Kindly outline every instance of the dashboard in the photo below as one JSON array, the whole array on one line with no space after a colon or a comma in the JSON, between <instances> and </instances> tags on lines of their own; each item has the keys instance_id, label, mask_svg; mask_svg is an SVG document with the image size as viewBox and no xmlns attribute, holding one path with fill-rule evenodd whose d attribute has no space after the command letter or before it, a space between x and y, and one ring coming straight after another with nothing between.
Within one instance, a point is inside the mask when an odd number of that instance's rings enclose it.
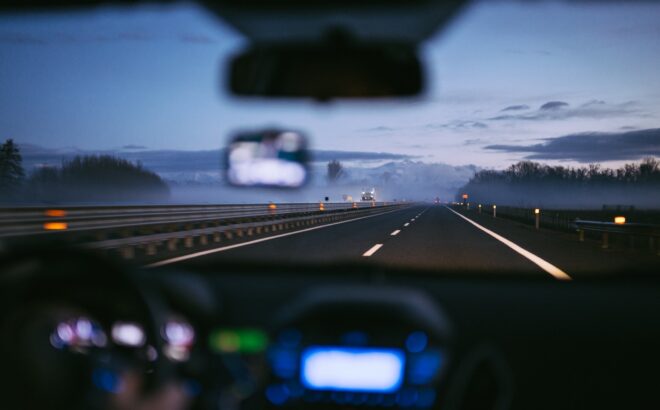
<instances>
[{"instance_id":1,"label":"dashboard","mask_svg":"<svg viewBox=\"0 0 660 410\"><path fill-rule=\"evenodd\" d=\"M567 283L510 276L499 277L497 281L479 275L399 271L369 265L303 266L235 266L139 270L86 254L50 251L15 256L2 262L2 311L3 397L26 408L139 408L121 403L130 385L146 397L175 382L185 394L180 406L155 408L274 409L344 409L373 408L438 409L618 408L655 407L660 401L657 393L660 335L660 282L651 278L610 279Z\"/></svg>"}]
</instances>

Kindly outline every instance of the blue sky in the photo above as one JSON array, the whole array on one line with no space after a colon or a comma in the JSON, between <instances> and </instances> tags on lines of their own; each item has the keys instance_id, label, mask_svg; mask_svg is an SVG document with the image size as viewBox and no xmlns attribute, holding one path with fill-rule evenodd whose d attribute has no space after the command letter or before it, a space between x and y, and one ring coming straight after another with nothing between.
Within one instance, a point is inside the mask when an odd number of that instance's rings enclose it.
<instances>
[{"instance_id":1,"label":"blue sky","mask_svg":"<svg viewBox=\"0 0 660 410\"><path fill-rule=\"evenodd\" d=\"M0 137L50 148L74 147L89 150L115 149L130 145L151 149L204 150L219 148L235 130L273 125L306 131L315 149L388 152L412 155L423 161L501 168L530 155L550 163L584 161L584 152L570 153L570 149L584 149L585 144L568 144L569 149L544 160L543 155L516 147L549 144L553 138L580 138L583 132L599 136L594 140L607 141L608 133L620 143L611 149L621 152L621 143L630 145L630 157L655 154L660 148L660 132L650 131L637 138L634 131L660 129L660 4L648 2L636 4L572 5L561 2L520 2L482 1L471 7L445 31L423 44L422 55L429 68L429 90L424 97L411 101L313 103L305 101L291 102L247 101L229 97L222 89L223 61L243 45L243 40L231 29L194 5L183 5L49 15L0 16ZM611 156L601 152L598 161L614 166L625 161L613 151Z\"/></svg>"}]
</instances>

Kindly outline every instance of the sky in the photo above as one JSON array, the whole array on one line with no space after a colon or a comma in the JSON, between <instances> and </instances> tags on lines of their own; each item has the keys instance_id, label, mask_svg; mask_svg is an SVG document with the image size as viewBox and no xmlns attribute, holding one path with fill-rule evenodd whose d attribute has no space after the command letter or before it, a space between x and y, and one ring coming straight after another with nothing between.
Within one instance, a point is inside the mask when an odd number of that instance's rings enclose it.
<instances>
[{"instance_id":1,"label":"sky","mask_svg":"<svg viewBox=\"0 0 660 410\"><path fill-rule=\"evenodd\" d=\"M574 5L561 2L479 1L469 8L446 29L426 41L420 49L429 76L428 91L415 100L366 102L333 102L244 100L230 96L224 89L224 63L246 43L232 28L193 4L90 11L62 14L0 16L0 138L51 149L110 150L214 150L223 146L235 131L273 126L305 131L313 149L396 153L427 163L502 168L524 158L571 165L598 162L612 166L660 153L660 4L654 2Z\"/></svg>"}]
</instances>

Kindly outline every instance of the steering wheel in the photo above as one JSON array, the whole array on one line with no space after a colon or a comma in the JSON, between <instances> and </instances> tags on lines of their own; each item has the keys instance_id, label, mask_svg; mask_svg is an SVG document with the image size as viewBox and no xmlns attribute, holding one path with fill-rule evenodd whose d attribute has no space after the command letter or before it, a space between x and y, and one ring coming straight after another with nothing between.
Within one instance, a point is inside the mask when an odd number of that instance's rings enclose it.
<instances>
[{"instance_id":1,"label":"steering wheel","mask_svg":"<svg viewBox=\"0 0 660 410\"><path fill-rule=\"evenodd\" d=\"M19 408L115 409L140 408L137 404L145 398L155 396L177 381L176 365L163 353L166 346L163 333L167 309L159 295L128 269L92 252L53 246L16 251L0 259L0 335L0 352L3 362L0 373L3 402L20 403ZM177 394L167 389L165 401L173 408L178 408Z\"/></svg>"}]
</instances>

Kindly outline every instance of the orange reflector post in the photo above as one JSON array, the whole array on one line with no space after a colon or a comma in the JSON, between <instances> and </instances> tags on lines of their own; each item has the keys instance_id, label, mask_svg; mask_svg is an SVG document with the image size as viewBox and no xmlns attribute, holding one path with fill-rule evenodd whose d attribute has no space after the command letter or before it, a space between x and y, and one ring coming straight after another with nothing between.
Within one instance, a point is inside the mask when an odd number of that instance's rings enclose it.
<instances>
[{"instance_id":1,"label":"orange reflector post","mask_svg":"<svg viewBox=\"0 0 660 410\"><path fill-rule=\"evenodd\" d=\"M324 204L325 203L321 202L319 204L319 209L320 211L324 211L325 209Z\"/></svg>"},{"instance_id":2,"label":"orange reflector post","mask_svg":"<svg viewBox=\"0 0 660 410\"><path fill-rule=\"evenodd\" d=\"M353 202L352 207L353 208L357 208L357 206L358 208L357 203Z\"/></svg>"},{"instance_id":3,"label":"orange reflector post","mask_svg":"<svg viewBox=\"0 0 660 410\"><path fill-rule=\"evenodd\" d=\"M468 197L468 194L463 194L462 197L462 199L468 199L469 195Z\"/></svg>"},{"instance_id":4,"label":"orange reflector post","mask_svg":"<svg viewBox=\"0 0 660 410\"><path fill-rule=\"evenodd\" d=\"M614 219L614 223L617 224L621 224L621 225L626 223L626 219L625 216L616 216Z\"/></svg>"},{"instance_id":5,"label":"orange reflector post","mask_svg":"<svg viewBox=\"0 0 660 410\"><path fill-rule=\"evenodd\" d=\"M65 210L57 209L49 209L44 212L45 216L52 217L62 217L66 216L66 212Z\"/></svg>"},{"instance_id":6,"label":"orange reflector post","mask_svg":"<svg viewBox=\"0 0 660 410\"><path fill-rule=\"evenodd\" d=\"M68 227L67 223L63 222L47 222L43 224L44 231L45 230L66 230Z\"/></svg>"},{"instance_id":7,"label":"orange reflector post","mask_svg":"<svg viewBox=\"0 0 660 410\"><path fill-rule=\"evenodd\" d=\"M268 209L273 210L277 209L277 205L273 203L271 203L268 205Z\"/></svg>"}]
</instances>

